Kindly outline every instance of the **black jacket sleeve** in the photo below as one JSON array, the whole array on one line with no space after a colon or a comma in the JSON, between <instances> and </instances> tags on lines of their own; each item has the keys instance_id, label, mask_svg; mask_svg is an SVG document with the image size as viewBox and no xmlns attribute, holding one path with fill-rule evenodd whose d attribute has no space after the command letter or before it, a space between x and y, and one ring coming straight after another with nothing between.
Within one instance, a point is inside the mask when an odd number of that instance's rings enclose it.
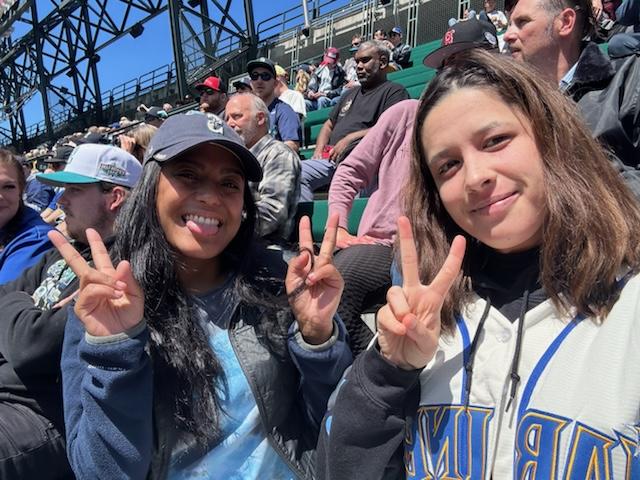
<instances>
[{"instance_id":1,"label":"black jacket sleeve","mask_svg":"<svg viewBox=\"0 0 640 480\"><path fill-rule=\"evenodd\" d=\"M405 432L407 414L413 414L417 408L419 389L418 381L421 370L408 371L402 370L388 363L374 347L360 355L346 374L330 400L328 412L323 422L319 439L317 463L318 478L333 480L363 478L371 479L390 478L405 478L402 460L402 444Z\"/></svg>"},{"instance_id":2,"label":"black jacket sleeve","mask_svg":"<svg viewBox=\"0 0 640 480\"><path fill-rule=\"evenodd\" d=\"M14 281L0 287L0 343L0 353L7 361L21 378L45 374L54 374L58 371L66 316L66 308L42 310L35 305L31 296L40 284L49 265L60 258L56 250L50 252L39 262ZM61 299L72 293L77 287L77 280L72 282L61 294Z\"/></svg>"}]
</instances>

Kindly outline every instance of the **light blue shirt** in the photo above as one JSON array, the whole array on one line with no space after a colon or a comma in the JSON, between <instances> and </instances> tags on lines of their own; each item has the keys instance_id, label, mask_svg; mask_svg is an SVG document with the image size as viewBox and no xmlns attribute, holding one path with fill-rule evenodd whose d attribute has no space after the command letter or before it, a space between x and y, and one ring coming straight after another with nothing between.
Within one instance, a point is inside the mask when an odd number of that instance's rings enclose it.
<instances>
[{"instance_id":1,"label":"light blue shirt","mask_svg":"<svg viewBox=\"0 0 640 480\"><path fill-rule=\"evenodd\" d=\"M565 90L569 87L573 80L577 66L577 61L567 72L564 76L560 81L559 85L562 92L567 91Z\"/></svg>"},{"instance_id":2,"label":"light blue shirt","mask_svg":"<svg viewBox=\"0 0 640 480\"><path fill-rule=\"evenodd\" d=\"M209 342L224 370L228 388L219 394L224 412L220 417L221 439L217 445L187 466L176 466L183 455L189 456L185 447L179 448L173 452L171 469L168 477L172 480L188 480L218 478L229 480L249 480L254 479L295 480L294 474L271 446L267 438L256 402L250 387L236 356L230 341L228 329L233 302L230 297L232 276L222 286L209 294L195 299L202 323L209 336Z\"/></svg>"}]
</instances>

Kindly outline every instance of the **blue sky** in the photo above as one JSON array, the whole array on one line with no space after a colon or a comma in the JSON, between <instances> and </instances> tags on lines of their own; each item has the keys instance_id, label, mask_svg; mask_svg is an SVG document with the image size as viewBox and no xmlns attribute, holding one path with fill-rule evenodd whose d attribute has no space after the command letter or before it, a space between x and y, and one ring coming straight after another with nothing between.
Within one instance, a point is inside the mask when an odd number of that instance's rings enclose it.
<instances>
[{"instance_id":1,"label":"blue sky","mask_svg":"<svg viewBox=\"0 0 640 480\"><path fill-rule=\"evenodd\" d=\"M136 39L129 36L120 39L104 49L100 53L101 60L98 65L98 70L100 78L100 87L103 92L152 70L172 62L173 58L169 20L169 14L165 12L145 24L144 33ZM261 21L294 6L300 5L300 0L280 0L274 3L263 0L254 1L254 15L256 25ZM25 119L27 127L44 119L40 95L36 94L24 106ZM233 0L231 13L235 20L244 25L243 1L239 0ZM38 0L39 18L44 17L51 8L51 1ZM68 79L63 75L55 80L56 84L66 83ZM13 38L21 32L17 30ZM2 125L8 128L8 122ZM209 12L213 15L214 9ZM314 2L309 0L309 5Z\"/></svg>"}]
</instances>

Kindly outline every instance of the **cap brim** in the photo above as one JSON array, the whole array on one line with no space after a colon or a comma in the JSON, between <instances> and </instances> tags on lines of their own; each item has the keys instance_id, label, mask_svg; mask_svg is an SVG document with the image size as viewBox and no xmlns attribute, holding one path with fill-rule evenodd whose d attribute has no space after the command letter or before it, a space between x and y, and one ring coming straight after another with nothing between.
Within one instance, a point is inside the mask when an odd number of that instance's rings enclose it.
<instances>
[{"instance_id":1,"label":"cap brim","mask_svg":"<svg viewBox=\"0 0 640 480\"><path fill-rule=\"evenodd\" d=\"M78 174L77 173L61 171L62 172L55 172L35 175L37 180L43 183L54 186L63 186L66 184L85 184L98 183L101 181L94 178Z\"/></svg>"},{"instance_id":2,"label":"cap brim","mask_svg":"<svg viewBox=\"0 0 640 480\"><path fill-rule=\"evenodd\" d=\"M483 43L473 42L460 42L456 43L453 43L449 45L443 46L433 51L423 59L423 64L428 67L436 69L442 68L445 60L453 54L473 48L483 48L488 49L489 47Z\"/></svg>"},{"instance_id":3,"label":"cap brim","mask_svg":"<svg viewBox=\"0 0 640 480\"><path fill-rule=\"evenodd\" d=\"M259 163L255 157L249 150L235 142L224 139L200 138L202 139L191 139L177 143L155 153L149 158L144 160L146 162L152 160L162 163L169 161L184 153L201 145L208 144L218 144L223 146L232 152L240 161L243 167L246 179L253 182L258 182L262 180L262 169Z\"/></svg>"},{"instance_id":4,"label":"cap brim","mask_svg":"<svg viewBox=\"0 0 640 480\"><path fill-rule=\"evenodd\" d=\"M265 62L257 61L250 61L247 65L247 73L251 72L256 68L262 67L268 70L275 76L276 76L275 68L271 65Z\"/></svg>"}]
</instances>

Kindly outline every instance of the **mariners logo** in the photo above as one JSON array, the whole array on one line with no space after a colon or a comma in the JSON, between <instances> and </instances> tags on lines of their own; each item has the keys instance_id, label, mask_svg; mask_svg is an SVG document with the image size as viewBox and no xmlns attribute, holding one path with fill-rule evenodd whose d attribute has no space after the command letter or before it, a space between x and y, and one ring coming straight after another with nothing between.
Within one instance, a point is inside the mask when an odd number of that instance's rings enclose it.
<instances>
[{"instance_id":1,"label":"mariners logo","mask_svg":"<svg viewBox=\"0 0 640 480\"><path fill-rule=\"evenodd\" d=\"M213 114L207 114L208 119L207 124L208 129L213 133L223 135L223 121L217 116Z\"/></svg>"}]
</instances>

